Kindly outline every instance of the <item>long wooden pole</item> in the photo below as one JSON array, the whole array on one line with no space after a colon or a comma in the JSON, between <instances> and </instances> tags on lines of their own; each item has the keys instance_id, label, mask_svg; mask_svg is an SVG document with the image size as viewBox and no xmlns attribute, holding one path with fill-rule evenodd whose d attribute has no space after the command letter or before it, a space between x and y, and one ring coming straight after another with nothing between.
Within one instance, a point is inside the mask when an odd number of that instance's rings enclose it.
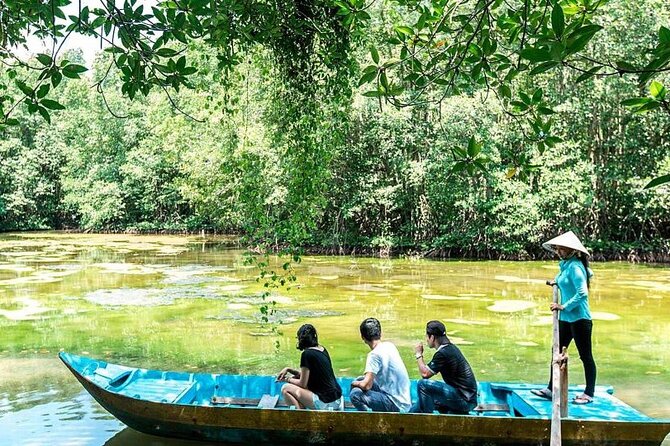
<instances>
[{"instance_id":1,"label":"long wooden pole","mask_svg":"<svg viewBox=\"0 0 670 446\"><path fill-rule=\"evenodd\" d=\"M567 348L563 347L561 354L561 366L560 364L561 382L560 386L561 394L561 418L565 418L568 417L568 389L569 385L568 378L568 359Z\"/></svg>"},{"instance_id":2,"label":"long wooden pole","mask_svg":"<svg viewBox=\"0 0 670 446\"><path fill-rule=\"evenodd\" d=\"M560 361L559 320L559 310L553 312L553 336L552 359L552 413L550 446L561 446L562 442L561 431L561 382ZM558 304L558 287L554 284L552 287L553 297L553 302Z\"/></svg>"}]
</instances>

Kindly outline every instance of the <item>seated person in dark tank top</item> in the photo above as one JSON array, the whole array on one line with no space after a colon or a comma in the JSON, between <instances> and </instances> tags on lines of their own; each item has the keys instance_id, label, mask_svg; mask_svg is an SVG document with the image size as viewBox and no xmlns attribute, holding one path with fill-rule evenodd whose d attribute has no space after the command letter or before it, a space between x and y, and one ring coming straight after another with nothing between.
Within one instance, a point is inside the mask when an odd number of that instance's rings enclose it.
<instances>
[{"instance_id":1,"label":"seated person in dark tank top","mask_svg":"<svg viewBox=\"0 0 670 446\"><path fill-rule=\"evenodd\" d=\"M428 347L438 349L430 362L426 364L423 359L423 344L419 343L415 348L415 356L418 362L419 371L423 379L419 380L417 387L418 399L411 412L418 413L432 413L434 409L444 413L468 414L477 404L477 383L472 369L458 347L449 341L444 324L438 321L429 321L426 328L426 338ZM443 382L428 379L439 373L442 377Z\"/></svg>"},{"instance_id":2,"label":"seated person in dark tank top","mask_svg":"<svg viewBox=\"0 0 670 446\"><path fill-rule=\"evenodd\" d=\"M330 357L325 347L318 344L318 336L315 328L310 324L305 324L298 329L297 336L297 349L302 350L300 365L300 371L286 367L278 375L276 380L288 383L281 388L282 396L288 405L301 409L330 410L343 410L342 390L335 377Z\"/></svg>"}]
</instances>

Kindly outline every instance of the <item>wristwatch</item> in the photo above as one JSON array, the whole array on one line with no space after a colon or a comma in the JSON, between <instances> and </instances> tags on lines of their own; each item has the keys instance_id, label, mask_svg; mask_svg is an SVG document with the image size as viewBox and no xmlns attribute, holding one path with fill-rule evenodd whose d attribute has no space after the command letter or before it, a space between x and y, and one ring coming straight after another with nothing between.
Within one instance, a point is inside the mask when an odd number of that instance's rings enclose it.
<instances>
[{"instance_id":1,"label":"wristwatch","mask_svg":"<svg viewBox=\"0 0 670 446\"><path fill-rule=\"evenodd\" d=\"M415 354L415 359L417 360L423 357L423 354Z\"/></svg>"}]
</instances>

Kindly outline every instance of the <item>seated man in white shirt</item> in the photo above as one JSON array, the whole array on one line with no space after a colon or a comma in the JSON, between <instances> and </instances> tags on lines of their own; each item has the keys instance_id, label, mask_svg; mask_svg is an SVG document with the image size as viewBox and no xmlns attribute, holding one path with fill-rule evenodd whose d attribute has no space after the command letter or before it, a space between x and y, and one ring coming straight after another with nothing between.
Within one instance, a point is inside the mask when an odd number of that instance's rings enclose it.
<instances>
[{"instance_id":1,"label":"seated man in white shirt","mask_svg":"<svg viewBox=\"0 0 670 446\"><path fill-rule=\"evenodd\" d=\"M382 333L380 322L374 318L367 318L361 323L360 328L361 337L371 350L367 356L364 376L352 383L349 397L353 405L360 411L407 412L411 408L410 382L407 370L401 358L397 349L393 343L381 340Z\"/></svg>"}]
</instances>

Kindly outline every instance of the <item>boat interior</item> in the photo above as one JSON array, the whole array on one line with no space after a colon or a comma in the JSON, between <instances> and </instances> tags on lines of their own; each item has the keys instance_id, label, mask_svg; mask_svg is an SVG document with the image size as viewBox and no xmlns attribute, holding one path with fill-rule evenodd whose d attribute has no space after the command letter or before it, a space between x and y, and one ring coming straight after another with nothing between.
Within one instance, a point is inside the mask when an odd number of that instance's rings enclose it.
<instances>
[{"instance_id":1,"label":"boat interior","mask_svg":"<svg viewBox=\"0 0 670 446\"><path fill-rule=\"evenodd\" d=\"M133 398L168 404L231 407L244 407L262 409L295 410L295 407L285 405L281 398L282 382L276 382L274 376L230 375L149 370L118 365L66 353L60 353L61 359L83 377L105 390ZM539 384L479 382L478 405L469 415L476 416L542 418L551 418L551 401L531 394L531 390L543 387ZM613 396L613 387L597 386L593 403L583 405L569 404L569 418L597 420L641 421L654 421L652 419ZM348 391L354 378L338 378L345 397L345 411L357 410L348 402ZM569 400L582 393L584 386L570 386L568 392ZM416 400L416 382L412 382L412 401Z\"/></svg>"}]
</instances>

